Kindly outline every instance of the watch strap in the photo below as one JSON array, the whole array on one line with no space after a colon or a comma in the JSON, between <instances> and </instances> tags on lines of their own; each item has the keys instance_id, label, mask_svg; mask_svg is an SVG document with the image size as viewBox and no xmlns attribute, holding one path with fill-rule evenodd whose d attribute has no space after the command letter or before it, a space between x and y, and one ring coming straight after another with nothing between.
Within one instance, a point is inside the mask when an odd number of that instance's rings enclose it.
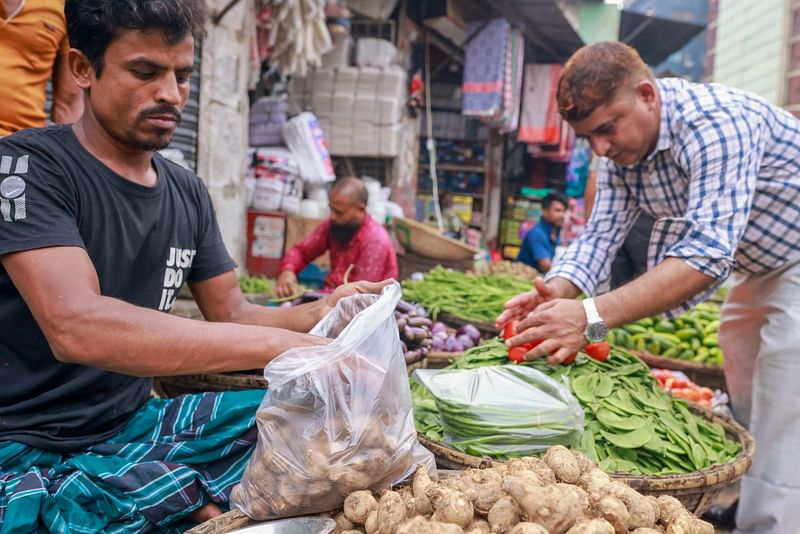
<instances>
[{"instance_id":1,"label":"watch strap","mask_svg":"<svg viewBox=\"0 0 800 534\"><path fill-rule=\"evenodd\" d=\"M582 301L583 307L586 315L587 321L587 325L603 321L598 311L595 303L593 298L589 298Z\"/></svg>"}]
</instances>

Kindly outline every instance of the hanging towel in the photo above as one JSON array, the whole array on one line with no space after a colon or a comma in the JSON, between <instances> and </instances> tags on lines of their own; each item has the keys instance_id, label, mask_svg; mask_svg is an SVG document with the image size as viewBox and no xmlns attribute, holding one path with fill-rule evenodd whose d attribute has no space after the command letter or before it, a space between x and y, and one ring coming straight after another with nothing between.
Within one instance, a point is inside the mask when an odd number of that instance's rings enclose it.
<instances>
[{"instance_id":1,"label":"hanging towel","mask_svg":"<svg viewBox=\"0 0 800 534\"><path fill-rule=\"evenodd\" d=\"M524 57L525 41L521 30L513 29L509 35L505 71L503 111L497 125L501 134L513 132L518 128L524 64Z\"/></svg>"},{"instance_id":2,"label":"hanging towel","mask_svg":"<svg viewBox=\"0 0 800 534\"><path fill-rule=\"evenodd\" d=\"M465 56L463 87L463 115L481 117L490 119L498 116L501 111L503 96L504 71L510 26L509 22L502 17L491 21L477 34L467 46ZM472 35L483 23L477 22L470 25L469 34Z\"/></svg>"},{"instance_id":3,"label":"hanging towel","mask_svg":"<svg viewBox=\"0 0 800 534\"><path fill-rule=\"evenodd\" d=\"M561 66L557 64L535 64L525 66L525 77L523 97L522 114L518 138L519 142L546 144L559 144L561 140L560 118L558 114L555 98L558 80L561 70Z\"/></svg>"}]
</instances>

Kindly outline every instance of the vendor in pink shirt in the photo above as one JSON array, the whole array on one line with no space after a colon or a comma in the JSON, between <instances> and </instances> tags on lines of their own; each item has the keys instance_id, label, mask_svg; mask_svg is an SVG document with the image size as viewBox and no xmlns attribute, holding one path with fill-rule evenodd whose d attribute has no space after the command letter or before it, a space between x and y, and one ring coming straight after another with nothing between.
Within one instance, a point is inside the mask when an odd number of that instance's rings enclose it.
<instances>
[{"instance_id":1,"label":"vendor in pink shirt","mask_svg":"<svg viewBox=\"0 0 800 534\"><path fill-rule=\"evenodd\" d=\"M297 293L297 274L316 258L330 251L331 270L324 282L324 290L332 290L344 283L345 274L349 268L348 282L363 280L370 281L380 281L398 277L397 259L391 239L384 227L367 214L367 191L362 181L357 178L347 177L334 182L329 194L331 217L320 225L309 235L286 253L281 264L281 272L277 281L277 292L280 297L286 297Z\"/></svg>"}]
</instances>

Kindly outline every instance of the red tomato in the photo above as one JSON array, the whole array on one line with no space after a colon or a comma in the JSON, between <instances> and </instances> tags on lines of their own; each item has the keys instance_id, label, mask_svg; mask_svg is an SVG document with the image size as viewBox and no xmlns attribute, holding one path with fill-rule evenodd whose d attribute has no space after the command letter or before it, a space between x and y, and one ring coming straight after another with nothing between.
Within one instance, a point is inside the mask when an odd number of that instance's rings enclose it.
<instances>
[{"instance_id":1,"label":"red tomato","mask_svg":"<svg viewBox=\"0 0 800 534\"><path fill-rule=\"evenodd\" d=\"M508 356L510 360L519 363L525 361L525 355L530 349L528 345L520 345L509 348L509 352Z\"/></svg>"},{"instance_id":2,"label":"red tomato","mask_svg":"<svg viewBox=\"0 0 800 534\"><path fill-rule=\"evenodd\" d=\"M607 361L610 353L611 347L608 342L602 341L603 342L593 343L587 344L584 348L584 352L589 356L594 359L598 361L603 362Z\"/></svg>"},{"instance_id":3,"label":"red tomato","mask_svg":"<svg viewBox=\"0 0 800 534\"><path fill-rule=\"evenodd\" d=\"M536 340L533 342L524 344L509 348L509 358L510 360L518 363L526 361L524 357L526 353L535 347L543 341L541 340Z\"/></svg>"},{"instance_id":4,"label":"red tomato","mask_svg":"<svg viewBox=\"0 0 800 534\"><path fill-rule=\"evenodd\" d=\"M567 365L572 364L575 360L577 356L577 353L573 353L566 357L564 361L563 360L562 365Z\"/></svg>"},{"instance_id":5,"label":"red tomato","mask_svg":"<svg viewBox=\"0 0 800 534\"><path fill-rule=\"evenodd\" d=\"M506 340L516 335L515 331L516 327L520 320L514 320L505 325L502 331L502 339Z\"/></svg>"}]
</instances>

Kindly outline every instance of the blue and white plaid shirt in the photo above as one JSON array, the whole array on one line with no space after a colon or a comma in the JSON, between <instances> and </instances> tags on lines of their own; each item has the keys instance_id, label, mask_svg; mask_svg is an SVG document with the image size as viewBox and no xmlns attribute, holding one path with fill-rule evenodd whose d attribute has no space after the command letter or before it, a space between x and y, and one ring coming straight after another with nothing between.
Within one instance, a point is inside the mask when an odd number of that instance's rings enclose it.
<instances>
[{"instance_id":1,"label":"blue and white plaid shirt","mask_svg":"<svg viewBox=\"0 0 800 534\"><path fill-rule=\"evenodd\" d=\"M639 213L643 211L656 219L648 252L648 268L653 267L667 257L676 257L717 281L713 287L670 314L680 313L706 297L734 271L755 274L768 273L800 257L800 121L787 112L750 93L714 84L694 84L678 79L663 79L657 81L662 101L660 130L656 147L644 161L623 168L604 158L598 171L595 207L586 228L547 275L546 280L558 277L568 279L589 296L608 291L611 262Z\"/></svg>"}]
</instances>

